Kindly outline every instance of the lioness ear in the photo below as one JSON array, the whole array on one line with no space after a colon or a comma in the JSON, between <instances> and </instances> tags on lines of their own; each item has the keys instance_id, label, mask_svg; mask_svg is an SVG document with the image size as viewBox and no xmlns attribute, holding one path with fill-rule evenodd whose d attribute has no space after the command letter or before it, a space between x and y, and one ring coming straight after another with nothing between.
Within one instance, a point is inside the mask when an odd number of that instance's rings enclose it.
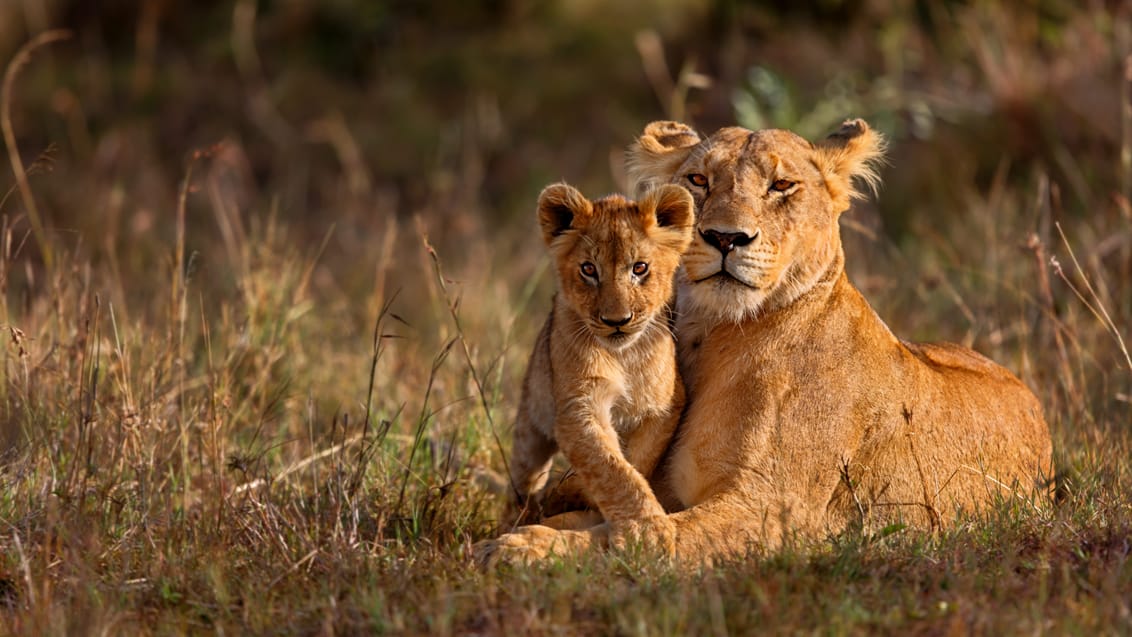
<instances>
[{"instance_id":1,"label":"lioness ear","mask_svg":"<svg viewBox=\"0 0 1132 637\"><path fill-rule=\"evenodd\" d=\"M538 200L537 213L544 240L548 245L572 226L576 217L589 215L592 210L592 204L575 188L565 183L557 183L546 187L541 193Z\"/></svg>"},{"instance_id":2,"label":"lioness ear","mask_svg":"<svg viewBox=\"0 0 1132 637\"><path fill-rule=\"evenodd\" d=\"M882 135L870 128L863 119L845 120L838 130L817 145L817 163L824 176L837 214L849 209L851 200L866 196L854 186L854 179L860 180L867 188L875 193L880 183L876 165L882 162L886 144Z\"/></svg>"},{"instance_id":3,"label":"lioness ear","mask_svg":"<svg viewBox=\"0 0 1132 637\"><path fill-rule=\"evenodd\" d=\"M691 242L694 219L694 202L691 195L685 188L671 184L664 184L648 192L638 202L638 208L641 214L646 217L648 226L655 224L653 235L661 244L681 252L685 250Z\"/></svg>"},{"instance_id":4,"label":"lioness ear","mask_svg":"<svg viewBox=\"0 0 1132 637\"><path fill-rule=\"evenodd\" d=\"M659 185L670 181L675 172L687 157L693 147L701 141L701 137L687 125L672 121L656 121L647 125L642 134L629 149L627 157L627 168L630 190L638 196Z\"/></svg>"}]
</instances>

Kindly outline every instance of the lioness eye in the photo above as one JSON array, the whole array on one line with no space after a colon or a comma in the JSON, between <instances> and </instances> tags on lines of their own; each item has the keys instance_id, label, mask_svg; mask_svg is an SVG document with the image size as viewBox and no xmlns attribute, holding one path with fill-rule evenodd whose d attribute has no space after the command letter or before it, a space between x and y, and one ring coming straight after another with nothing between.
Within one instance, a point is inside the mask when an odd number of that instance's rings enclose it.
<instances>
[{"instance_id":1,"label":"lioness eye","mask_svg":"<svg viewBox=\"0 0 1132 637\"><path fill-rule=\"evenodd\" d=\"M638 262L633 265L632 271L635 276L641 276L645 275L648 271L648 264L643 262Z\"/></svg>"},{"instance_id":2,"label":"lioness eye","mask_svg":"<svg viewBox=\"0 0 1132 637\"><path fill-rule=\"evenodd\" d=\"M593 263L585 262L580 267L581 272L584 276L592 278L597 276L597 272L596 266Z\"/></svg>"},{"instance_id":3,"label":"lioness eye","mask_svg":"<svg viewBox=\"0 0 1132 637\"><path fill-rule=\"evenodd\" d=\"M702 174L695 173L687 175L689 182L698 187L702 188L708 186L708 180L706 176Z\"/></svg>"},{"instance_id":4,"label":"lioness eye","mask_svg":"<svg viewBox=\"0 0 1132 637\"><path fill-rule=\"evenodd\" d=\"M792 187L797 183L786 179L779 179L772 183L771 189L780 192L784 192L792 188Z\"/></svg>"}]
</instances>

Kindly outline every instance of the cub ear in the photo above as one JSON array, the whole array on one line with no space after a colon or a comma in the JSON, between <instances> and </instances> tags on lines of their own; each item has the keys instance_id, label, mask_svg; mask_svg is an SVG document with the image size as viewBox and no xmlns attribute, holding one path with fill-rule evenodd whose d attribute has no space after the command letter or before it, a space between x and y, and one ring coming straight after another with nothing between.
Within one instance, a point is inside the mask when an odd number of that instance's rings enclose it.
<instances>
[{"instance_id":1,"label":"cub ear","mask_svg":"<svg viewBox=\"0 0 1132 637\"><path fill-rule=\"evenodd\" d=\"M588 216L592 210L592 204L575 188L565 183L557 183L546 187L539 196L537 208L537 214L544 241L549 245L559 236L572 227L576 218Z\"/></svg>"},{"instance_id":2,"label":"cub ear","mask_svg":"<svg viewBox=\"0 0 1132 637\"><path fill-rule=\"evenodd\" d=\"M646 227L656 224L652 234L659 242L680 252L684 251L691 242L693 234L694 214L694 202L692 196L685 188L671 184L664 184L646 193L638 202L638 208L641 214L646 217Z\"/></svg>"},{"instance_id":3,"label":"cub ear","mask_svg":"<svg viewBox=\"0 0 1132 637\"><path fill-rule=\"evenodd\" d=\"M702 141L701 136L685 124L672 121L656 121L647 125L639 138L629 147L627 159L627 168L630 190L638 196L659 185L670 181L675 172L688 156L692 148Z\"/></svg>"},{"instance_id":4,"label":"cub ear","mask_svg":"<svg viewBox=\"0 0 1132 637\"><path fill-rule=\"evenodd\" d=\"M852 199L864 198L865 194L854 186L854 179L858 179L875 194L881 182L876 165L883 162L886 143L882 135L869 127L863 119L852 119L844 122L839 129L817 145L817 163L823 174L837 213L847 210Z\"/></svg>"}]
</instances>

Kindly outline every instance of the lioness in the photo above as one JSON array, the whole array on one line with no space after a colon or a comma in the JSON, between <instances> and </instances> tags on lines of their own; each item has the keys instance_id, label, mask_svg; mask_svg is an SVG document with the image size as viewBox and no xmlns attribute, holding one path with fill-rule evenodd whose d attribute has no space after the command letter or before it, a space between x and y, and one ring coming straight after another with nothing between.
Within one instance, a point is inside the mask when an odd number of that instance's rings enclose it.
<instances>
[{"instance_id":1,"label":"lioness","mask_svg":"<svg viewBox=\"0 0 1132 637\"><path fill-rule=\"evenodd\" d=\"M640 188L669 182L689 189L697 204L696 237L686 253L678 280L678 354L689 403L656 489L684 509L665 518L657 532L674 539L677 557L693 562L743 554L753 546L776 547L791 533L814 537L843 530L851 523L877 525L897 521L931 529L953 522L959 513L977 511L999 498L1020 498L1038 505L1047 498L1052 469L1050 433L1035 396L1008 371L969 349L949 344L914 344L897 339L846 277L837 218L860 193L853 180L876 184L875 163L882 155L883 140L861 120L851 120L822 143L813 144L788 131L723 128L706 139L677 122L651 122L630 151L630 174ZM507 559L581 550L608 542L606 526L563 532L532 524L495 540L495 556Z\"/></svg>"},{"instance_id":2,"label":"lioness","mask_svg":"<svg viewBox=\"0 0 1132 637\"><path fill-rule=\"evenodd\" d=\"M683 187L663 185L634 202L614 194L592 202L566 183L547 186L538 199L537 213L542 235L554 259L558 290L529 360L515 427L511 474L519 506L531 506L530 497L545 485L554 452L560 447L581 483L586 499L596 505L607 521L638 520L665 516L647 482L670 441L684 406L684 389L677 370L675 347L666 309L673 292L673 278L683 252L692 239L693 199ZM548 523L566 525L578 516L560 516Z\"/></svg>"}]
</instances>

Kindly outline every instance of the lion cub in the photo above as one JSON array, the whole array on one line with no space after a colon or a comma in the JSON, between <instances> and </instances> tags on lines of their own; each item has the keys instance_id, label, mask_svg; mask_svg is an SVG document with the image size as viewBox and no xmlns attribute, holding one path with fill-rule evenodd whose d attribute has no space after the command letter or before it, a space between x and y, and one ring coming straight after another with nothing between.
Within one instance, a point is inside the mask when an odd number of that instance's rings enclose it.
<instances>
[{"instance_id":1,"label":"lion cub","mask_svg":"<svg viewBox=\"0 0 1132 637\"><path fill-rule=\"evenodd\" d=\"M518 508L529 513L534 506L533 496L546 485L553 454L560 448L577 474L557 489L577 492L611 522L648 519L664 515L647 482L673 435L686 398L676 365L674 340L669 328L667 306L673 292L673 279L682 254L692 240L693 200L685 188L664 184L635 203L615 194L592 202L568 184L547 186L539 198L537 212L542 234L555 261L558 289L551 311L542 328L528 364L516 422L511 473ZM543 520L543 525L576 526L583 517L565 515Z\"/></svg>"}]
</instances>

